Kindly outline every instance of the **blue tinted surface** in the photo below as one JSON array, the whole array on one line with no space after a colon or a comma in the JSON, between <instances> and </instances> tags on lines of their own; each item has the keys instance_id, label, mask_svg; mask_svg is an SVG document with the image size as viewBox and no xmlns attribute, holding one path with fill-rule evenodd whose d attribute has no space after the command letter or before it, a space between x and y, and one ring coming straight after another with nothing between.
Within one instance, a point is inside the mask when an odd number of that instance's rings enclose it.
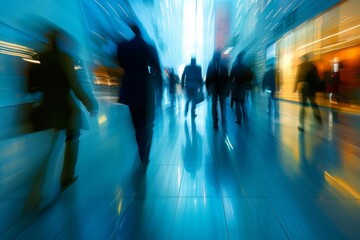
<instances>
[{"instance_id":1,"label":"blue tinted surface","mask_svg":"<svg viewBox=\"0 0 360 240\"><path fill-rule=\"evenodd\" d=\"M79 180L65 191L59 194L58 181L62 144L57 157L53 157L52 170L46 174L46 188L42 189L43 198L37 208L33 208L37 199L29 196L34 178L48 150L48 141L52 132L31 133L1 140L1 156L7 159L1 167L0 190L0 239L203 239L360 239L360 194L359 115L342 111L340 124L329 122L327 108L321 111L324 120L323 127L318 126L309 112L304 133L299 133L297 129L298 104L280 102L280 115L278 119L266 115L267 98L255 92L253 99L248 100L249 122L247 126L235 126L235 112L227 107L228 129L213 130L212 125L210 102L201 103L197 109L197 118L193 121L183 115L183 101L179 101L178 108L170 109L167 103L158 111L154 131L154 140L148 168L143 168L140 164L129 114L126 107L113 103L116 99L97 94L101 107L98 117L91 119L91 130L83 132L77 168Z\"/></svg>"}]
</instances>

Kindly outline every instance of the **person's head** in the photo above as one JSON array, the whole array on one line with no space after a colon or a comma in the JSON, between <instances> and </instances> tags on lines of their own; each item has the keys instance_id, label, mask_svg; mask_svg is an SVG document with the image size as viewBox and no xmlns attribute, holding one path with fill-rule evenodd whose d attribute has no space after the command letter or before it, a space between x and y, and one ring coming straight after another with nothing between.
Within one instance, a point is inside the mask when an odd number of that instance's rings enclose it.
<instances>
[{"instance_id":1,"label":"person's head","mask_svg":"<svg viewBox=\"0 0 360 240\"><path fill-rule=\"evenodd\" d=\"M312 53L307 53L305 54L301 57L301 60L304 62L309 62L310 61L312 57Z\"/></svg>"},{"instance_id":2,"label":"person's head","mask_svg":"<svg viewBox=\"0 0 360 240\"><path fill-rule=\"evenodd\" d=\"M244 58L245 54L244 50L243 52L242 50L237 56L237 58L236 58L238 62L242 62Z\"/></svg>"},{"instance_id":3,"label":"person's head","mask_svg":"<svg viewBox=\"0 0 360 240\"><path fill-rule=\"evenodd\" d=\"M193 57L191 59L191 65L196 65L196 59L197 58Z\"/></svg>"},{"instance_id":4,"label":"person's head","mask_svg":"<svg viewBox=\"0 0 360 240\"><path fill-rule=\"evenodd\" d=\"M48 40L49 45L54 48L57 48L58 44L59 37L60 33L57 29L53 28L54 29L49 30L46 35L46 37Z\"/></svg>"},{"instance_id":5,"label":"person's head","mask_svg":"<svg viewBox=\"0 0 360 240\"><path fill-rule=\"evenodd\" d=\"M213 60L214 62L219 63L221 58L221 52L217 51L216 51L213 56Z\"/></svg>"},{"instance_id":6,"label":"person's head","mask_svg":"<svg viewBox=\"0 0 360 240\"><path fill-rule=\"evenodd\" d=\"M132 24L130 27L133 32L135 35L136 36L141 36L141 32L139 28L136 24Z\"/></svg>"}]
</instances>

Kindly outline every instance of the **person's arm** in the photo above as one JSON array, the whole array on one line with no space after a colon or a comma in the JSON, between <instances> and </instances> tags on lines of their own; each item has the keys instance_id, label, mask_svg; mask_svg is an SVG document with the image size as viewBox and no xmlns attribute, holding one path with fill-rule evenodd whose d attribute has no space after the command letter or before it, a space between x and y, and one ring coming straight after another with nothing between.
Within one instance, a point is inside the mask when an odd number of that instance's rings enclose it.
<instances>
[{"instance_id":1,"label":"person's arm","mask_svg":"<svg viewBox=\"0 0 360 240\"><path fill-rule=\"evenodd\" d=\"M208 95L209 96L211 96L211 86L212 82L210 81L212 81L211 74L211 64L208 65L210 66L208 66L206 75L205 84Z\"/></svg>"},{"instance_id":2,"label":"person's arm","mask_svg":"<svg viewBox=\"0 0 360 240\"><path fill-rule=\"evenodd\" d=\"M294 94L297 90L299 81L300 81L301 76L299 75L301 75L300 70L301 69L299 69L296 75L296 78L293 90Z\"/></svg>"},{"instance_id":3,"label":"person's arm","mask_svg":"<svg viewBox=\"0 0 360 240\"><path fill-rule=\"evenodd\" d=\"M182 74L181 81L181 88L183 89L185 85L185 77L187 73L187 68L186 66Z\"/></svg>"},{"instance_id":4,"label":"person's arm","mask_svg":"<svg viewBox=\"0 0 360 240\"><path fill-rule=\"evenodd\" d=\"M263 77L262 84L262 91L265 92L267 83L267 78L268 72L266 72Z\"/></svg>"},{"instance_id":5,"label":"person's arm","mask_svg":"<svg viewBox=\"0 0 360 240\"><path fill-rule=\"evenodd\" d=\"M202 87L204 83L202 75L202 70L200 66L198 69L198 81L199 85L198 88L202 88Z\"/></svg>"},{"instance_id":6,"label":"person's arm","mask_svg":"<svg viewBox=\"0 0 360 240\"><path fill-rule=\"evenodd\" d=\"M228 68L225 65L224 67L224 73L225 77L224 75L225 81L225 92L227 98L230 94L231 88L231 79L230 77Z\"/></svg>"},{"instance_id":7,"label":"person's arm","mask_svg":"<svg viewBox=\"0 0 360 240\"><path fill-rule=\"evenodd\" d=\"M62 62L63 66L69 85L71 89L74 93L76 97L80 100L90 114L93 115L97 114L99 107L98 103L90 87L90 85L86 90L79 81L76 75L76 73L74 69L74 65L73 61L70 56L68 56L64 54L63 56L62 54Z\"/></svg>"},{"instance_id":8,"label":"person's arm","mask_svg":"<svg viewBox=\"0 0 360 240\"><path fill-rule=\"evenodd\" d=\"M153 46L148 46L149 48L149 64L154 75L154 81L155 86L160 98L162 98L163 94L162 95L163 87L163 83L161 66L158 54L156 50Z\"/></svg>"},{"instance_id":9,"label":"person's arm","mask_svg":"<svg viewBox=\"0 0 360 240\"><path fill-rule=\"evenodd\" d=\"M230 77L230 90L232 93L231 92L232 96L233 96L235 89L235 65L233 65L231 69L229 79Z\"/></svg>"}]
</instances>

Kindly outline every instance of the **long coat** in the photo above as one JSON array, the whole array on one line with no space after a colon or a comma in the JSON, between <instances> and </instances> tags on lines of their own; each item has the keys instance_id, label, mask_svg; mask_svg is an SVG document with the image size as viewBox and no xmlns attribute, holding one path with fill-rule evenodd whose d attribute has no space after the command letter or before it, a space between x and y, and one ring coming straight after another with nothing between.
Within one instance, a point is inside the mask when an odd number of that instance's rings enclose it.
<instances>
[{"instance_id":1,"label":"long coat","mask_svg":"<svg viewBox=\"0 0 360 240\"><path fill-rule=\"evenodd\" d=\"M262 83L262 86L263 92L266 88L272 92L275 92L277 87L276 80L276 73L275 69L269 69L264 75Z\"/></svg>"},{"instance_id":2,"label":"long coat","mask_svg":"<svg viewBox=\"0 0 360 240\"><path fill-rule=\"evenodd\" d=\"M251 80L252 81L254 77L252 72L251 69L240 62L236 62L233 66L231 70L230 77L232 80L232 93L235 99L239 99L244 100L246 95L246 91L250 88L251 84Z\"/></svg>"},{"instance_id":3,"label":"long coat","mask_svg":"<svg viewBox=\"0 0 360 240\"><path fill-rule=\"evenodd\" d=\"M313 63L305 61L299 65L297 74L296 78L295 89L295 91L297 87L301 82L303 88L310 94L315 94L317 86L317 82L319 78L318 72L316 67Z\"/></svg>"},{"instance_id":4,"label":"long coat","mask_svg":"<svg viewBox=\"0 0 360 240\"><path fill-rule=\"evenodd\" d=\"M117 54L117 59L121 67L124 69L125 73L122 80L119 97L119 102L133 107L153 109L155 105L155 93L158 91L162 92L162 83L160 62L155 48L146 43L142 37L137 36L129 41L123 42L118 45ZM149 67L150 65L152 74L150 76Z\"/></svg>"},{"instance_id":5,"label":"long coat","mask_svg":"<svg viewBox=\"0 0 360 240\"><path fill-rule=\"evenodd\" d=\"M98 104L91 92L86 92L78 81L74 68L74 64L72 58L68 54L57 49L54 48L39 54L39 57L41 65L40 69L41 79L41 88L43 92L43 100L42 104L43 108L43 118L46 118L46 123L50 128L61 129L86 129L89 127L80 105L79 100L83 103L89 112L98 109Z\"/></svg>"},{"instance_id":6,"label":"long coat","mask_svg":"<svg viewBox=\"0 0 360 240\"><path fill-rule=\"evenodd\" d=\"M229 95L230 89L230 81L227 67L221 63L217 68L213 61L211 62L208 67L206 77L206 87L209 94L209 95L216 94L220 95L222 97L226 97Z\"/></svg>"},{"instance_id":7,"label":"long coat","mask_svg":"<svg viewBox=\"0 0 360 240\"><path fill-rule=\"evenodd\" d=\"M185 86L186 91L189 92L195 91L201 87L203 83L202 75L202 71L200 66L196 65L187 65L184 69L181 80L181 85L183 89Z\"/></svg>"}]
</instances>

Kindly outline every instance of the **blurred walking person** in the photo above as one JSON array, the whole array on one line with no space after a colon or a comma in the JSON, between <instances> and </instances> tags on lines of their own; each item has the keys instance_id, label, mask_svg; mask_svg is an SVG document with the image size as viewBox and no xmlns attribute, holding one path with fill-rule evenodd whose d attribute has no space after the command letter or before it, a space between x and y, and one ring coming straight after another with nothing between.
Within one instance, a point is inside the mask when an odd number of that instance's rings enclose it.
<instances>
[{"instance_id":1,"label":"blurred walking person","mask_svg":"<svg viewBox=\"0 0 360 240\"><path fill-rule=\"evenodd\" d=\"M41 78L40 88L43 93L42 110L40 115L34 117L40 120L44 123L45 121L46 128L51 128L55 129L55 135L53 143L54 145L61 130L66 130L66 143L64 160L60 180L62 189L64 189L73 183L77 178L75 175L75 169L77 161L79 145L80 130L89 128L79 104L79 100L82 102L91 115L95 115L98 110L98 104L92 93L84 90L78 80L74 68L75 64L71 56L59 48L61 40L63 43L69 40L68 36L63 32L54 28L47 35L49 43L49 48L39 54L40 66L39 70Z\"/></svg>"},{"instance_id":2,"label":"blurred walking person","mask_svg":"<svg viewBox=\"0 0 360 240\"><path fill-rule=\"evenodd\" d=\"M335 122L340 122L338 114L338 110L334 106L338 105L340 100L339 87L341 83L340 72L340 63L339 63L337 58L334 58L331 62L331 63L327 70L325 71L324 75L326 86L326 92L329 98L330 108L332 115L332 121Z\"/></svg>"},{"instance_id":3,"label":"blurred walking person","mask_svg":"<svg viewBox=\"0 0 360 240\"><path fill-rule=\"evenodd\" d=\"M278 90L278 84L276 81L277 77L276 75L276 71L272 62L271 64L269 64L268 70L265 72L262 83L262 88L263 92L268 91L270 92L268 100L267 114L270 115L272 114L272 106L274 106L274 115L276 118L279 117L279 104L278 100L275 95Z\"/></svg>"},{"instance_id":4,"label":"blurred walking person","mask_svg":"<svg viewBox=\"0 0 360 240\"><path fill-rule=\"evenodd\" d=\"M316 66L310 61L308 53L301 58L303 62L299 65L293 92L295 92L299 89L300 106L299 119L299 125L298 127L299 131L304 131L305 108L306 106L307 100L309 100L313 110L313 114L316 119L318 123L322 124L322 122L319 108L315 100L316 88L317 81L319 80L318 72Z\"/></svg>"},{"instance_id":5,"label":"blurred walking person","mask_svg":"<svg viewBox=\"0 0 360 240\"><path fill-rule=\"evenodd\" d=\"M202 70L201 67L196 64L196 58L192 57L194 58L191 58L191 64L186 66L183 72L181 79L181 85L182 89L186 88L186 92L187 100L185 105L185 109L184 114L186 118L188 112L190 101L191 103L191 117L194 118L197 116L195 112L196 108L197 101L196 96L199 91L201 91L201 88L203 84L202 74Z\"/></svg>"},{"instance_id":6,"label":"blurred walking person","mask_svg":"<svg viewBox=\"0 0 360 240\"><path fill-rule=\"evenodd\" d=\"M175 74L174 69L175 68L171 68L170 70L168 80L169 78L169 86L170 102L171 108L174 108L176 105L176 96L177 84L179 83L179 79L178 75Z\"/></svg>"},{"instance_id":7,"label":"blurred walking person","mask_svg":"<svg viewBox=\"0 0 360 240\"><path fill-rule=\"evenodd\" d=\"M251 87L251 81L255 78L250 68L243 63L245 52L240 52L237 56L235 62L232 67L230 75L230 79L232 80L232 92L235 103L236 120L236 124L241 125L243 122L248 123L248 117L246 107L246 96L247 92Z\"/></svg>"},{"instance_id":8,"label":"blurred walking person","mask_svg":"<svg viewBox=\"0 0 360 240\"><path fill-rule=\"evenodd\" d=\"M212 110L213 126L216 130L218 127L218 116L217 105L219 101L220 106L221 118L221 122L224 129L227 125L226 114L226 99L229 94L229 80L228 69L225 65L221 63L221 52L214 52L213 58L208 67L206 75L206 86L208 93L211 97L212 101Z\"/></svg>"},{"instance_id":9,"label":"blurred walking person","mask_svg":"<svg viewBox=\"0 0 360 240\"><path fill-rule=\"evenodd\" d=\"M157 99L162 97L162 88L161 67L156 49L152 46L145 42L141 35L141 32L138 26L132 24L131 29L135 35L130 41L126 41L118 44L117 55L117 59L120 65L124 69L125 73L122 79L122 84L119 95L119 102L128 105L134 126L136 135L136 140L138 145L140 158L143 164L149 164L149 156L151 147L155 114L156 103L161 104L161 99ZM148 67L150 67L150 73L148 68Z\"/></svg>"}]
</instances>

